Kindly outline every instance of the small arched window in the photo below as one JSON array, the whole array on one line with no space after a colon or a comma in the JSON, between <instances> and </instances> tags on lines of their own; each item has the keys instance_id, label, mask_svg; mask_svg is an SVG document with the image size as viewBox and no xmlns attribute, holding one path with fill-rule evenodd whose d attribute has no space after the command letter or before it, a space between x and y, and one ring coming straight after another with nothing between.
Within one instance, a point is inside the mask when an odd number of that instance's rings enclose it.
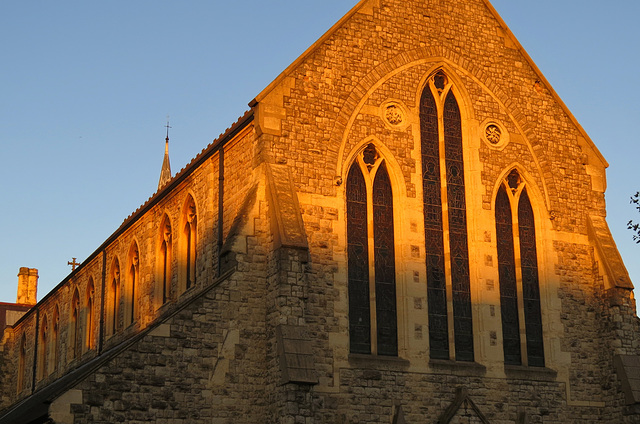
<instances>
[{"instance_id":1,"label":"small arched window","mask_svg":"<svg viewBox=\"0 0 640 424\"><path fill-rule=\"evenodd\" d=\"M545 365L543 340L535 228L533 211L526 187L517 170L513 169L508 175L499 190L495 202L496 233L498 260L504 359L506 364L542 367Z\"/></svg>"},{"instance_id":2,"label":"small arched window","mask_svg":"<svg viewBox=\"0 0 640 424\"><path fill-rule=\"evenodd\" d=\"M49 330L49 323L48 318L45 314L42 319L41 323L38 347L38 357L39 355L37 366L37 376L39 380L44 378L48 376L48 362L49 348L48 344Z\"/></svg>"},{"instance_id":3,"label":"small arched window","mask_svg":"<svg viewBox=\"0 0 640 424\"><path fill-rule=\"evenodd\" d=\"M452 359L460 361L474 361L474 351L468 249L461 113L449 79L444 72L440 71L430 78L421 96L420 107L421 149L423 184L423 204L425 234L430 356L435 359Z\"/></svg>"},{"instance_id":4,"label":"small arched window","mask_svg":"<svg viewBox=\"0 0 640 424\"><path fill-rule=\"evenodd\" d=\"M118 259L116 257L112 263L108 285L109 291L107 301L107 334L112 335L116 334L119 328L120 316L120 300L121 295L120 290L120 268Z\"/></svg>"},{"instance_id":5,"label":"small arched window","mask_svg":"<svg viewBox=\"0 0 640 424\"><path fill-rule=\"evenodd\" d=\"M172 230L170 221L168 216L164 215L161 226L160 253L159 267L160 267L159 278L162 303L163 304L167 303L171 297L171 271L172 249Z\"/></svg>"},{"instance_id":6,"label":"small arched window","mask_svg":"<svg viewBox=\"0 0 640 424\"><path fill-rule=\"evenodd\" d=\"M95 325L95 313L94 311L95 307L94 303L95 293L94 281L90 277L86 292L85 301L85 329L84 346L85 350L93 350L95 347L94 329Z\"/></svg>"},{"instance_id":7,"label":"small arched window","mask_svg":"<svg viewBox=\"0 0 640 424\"><path fill-rule=\"evenodd\" d=\"M26 336L27 335L23 334L20 342L19 349L18 370L17 368L18 373L17 378L17 391L18 393L22 392L25 388L25 384L26 378L25 379L26 367Z\"/></svg>"},{"instance_id":8,"label":"small arched window","mask_svg":"<svg viewBox=\"0 0 640 424\"><path fill-rule=\"evenodd\" d=\"M181 273L183 282L181 284L182 288L187 290L194 286L196 281L196 262L197 228L197 217L195 201L190 194L186 201L183 209L182 248L182 258L181 262L184 268Z\"/></svg>"},{"instance_id":9,"label":"small arched window","mask_svg":"<svg viewBox=\"0 0 640 424\"><path fill-rule=\"evenodd\" d=\"M126 307L125 311L126 319L125 325L129 325L137 321L138 315L139 303L138 301L140 284L139 279L139 251L137 243L134 241L129 249L128 262L127 291L126 298Z\"/></svg>"},{"instance_id":10,"label":"small arched window","mask_svg":"<svg viewBox=\"0 0 640 424\"><path fill-rule=\"evenodd\" d=\"M72 297L71 307L70 334L69 338L71 346L71 358L74 359L78 358L80 355L80 341L81 337L80 330L80 303L78 289L76 288Z\"/></svg>"},{"instance_id":11,"label":"small arched window","mask_svg":"<svg viewBox=\"0 0 640 424\"><path fill-rule=\"evenodd\" d=\"M393 205L393 195L390 180L385 161L380 156L373 144L369 144L356 158L350 168L346 185L347 209L347 241L350 351L356 353L386 355L394 356L398 354L396 289Z\"/></svg>"},{"instance_id":12,"label":"small arched window","mask_svg":"<svg viewBox=\"0 0 640 424\"><path fill-rule=\"evenodd\" d=\"M57 370L59 357L58 351L59 353L60 344L59 339L60 335L59 322L59 309L57 304L54 308L54 311L52 319L52 333L51 352L49 358L50 363L48 368L53 372Z\"/></svg>"}]
</instances>

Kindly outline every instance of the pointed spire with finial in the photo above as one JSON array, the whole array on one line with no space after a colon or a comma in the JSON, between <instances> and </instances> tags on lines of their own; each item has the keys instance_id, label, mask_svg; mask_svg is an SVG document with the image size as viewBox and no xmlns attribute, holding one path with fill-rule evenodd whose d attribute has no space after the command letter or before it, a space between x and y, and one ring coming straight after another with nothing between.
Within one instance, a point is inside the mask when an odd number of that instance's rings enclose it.
<instances>
[{"instance_id":1,"label":"pointed spire with finial","mask_svg":"<svg viewBox=\"0 0 640 424\"><path fill-rule=\"evenodd\" d=\"M167 115L167 124L166 126L167 130L165 142L165 153L162 167L159 181L158 186L158 191L162 188L170 181L172 177L171 173L169 157L169 136L168 134L170 126L169 125L169 118Z\"/></svg>"}]
</instances>

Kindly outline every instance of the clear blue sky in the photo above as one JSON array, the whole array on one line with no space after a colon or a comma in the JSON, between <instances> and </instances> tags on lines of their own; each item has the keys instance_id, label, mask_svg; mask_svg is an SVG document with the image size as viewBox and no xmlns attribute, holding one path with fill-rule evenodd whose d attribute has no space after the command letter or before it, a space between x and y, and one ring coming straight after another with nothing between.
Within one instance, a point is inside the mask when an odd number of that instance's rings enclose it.
<instances>
[{"instance_id":1,"label":"clear blue sky","mask_svg":"<svg viewBox=\"0 0 640 424\"><path fill-rule=\"evenodd\" d=\"M26 266L40 269L39 299L62 280L71 270L67 263L74 256L83 261L143 202L155 192L164 151L165 115L171 119L171 163L174 174L246 111L248 102L355 4L356 0L190 1L137 0L100 2L28 0L0 2L0 294L0 301L15 302L18 267ZM637 127L640 122L640 89L636 80L640 66L640 0L627 0L605 3L600 0L496 0L492 3L609 162L607 201L609 224L635 284L640 284L640 247L633 242L625 222L640 218L629 203L629 196L640 189L640 145Z\"/></svg>"}]
</instances>

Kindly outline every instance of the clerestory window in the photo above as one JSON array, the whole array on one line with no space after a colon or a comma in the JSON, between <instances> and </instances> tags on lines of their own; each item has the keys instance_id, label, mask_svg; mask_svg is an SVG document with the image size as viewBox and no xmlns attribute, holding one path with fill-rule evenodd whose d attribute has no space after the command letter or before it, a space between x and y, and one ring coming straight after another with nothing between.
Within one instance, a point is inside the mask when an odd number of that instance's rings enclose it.
<instances>
[{"instance_id":1,"label":"clerestory window","mask_svg":"<svg viewBox=\"0 0 640 424\"><path fill-rule=\"evenodd\" d=\"M450 82L444 72L438 71L428 82L422 93L420 103L421 154L422 162L424 217L430 353L431 358L464 361L474 361L473 327L472 323L467 231L461 116L459 107Z\"/></svg>"},{"instance_id":2,"label":"clerestory window","mask_svg":"<svg viewBox=\"0 0 640 424\"><path fill-rule=\"evenodd\" d=\"M350 351L354 353L396 356L398 352L394 235L393 196L391 184L385 161L378 153L374 145L370 143L356 158L349 170L346 186L347 208L347 241Z\"/></svg>"},{"instance_id":3,"label":"clerestory window","mask_svg":"<svg viewBox=\"0 0 640 424\"><path fill-rule=\"evenodd\" d=\"M120 326L120 302L121 292L120 269L119 262L116 257L112 263L109 282L109 289L107 301L107 334L112 335L116 334Z\"/></svg>"},{"instance_id":4,"label":"clerestory window","mask_svg":"<svg viewBox=\"0 0 640 424\"><path fill-rule=\"evenodd\" d=\"M126 293L125 325L129 325L134 323L138 320L139 308L138 302L139 292L139 251L137 243L134 241L131 245L128 256L128 271Z\"/></svg>"},{"instance_id":5,"label":"clerestory window","mask_svg":"<svg viewBox=\"0 0 640 424\"><path fill-rule=\"evenodd\" d=\"M182 291L187 290L194 286L196 282L196 256L197 234L197 217L195 201L190 194L185 203L183 210L183 224L182 245L181 249L183 258L184 267L181 273L181 287Z\"/></svg>"},{"instance_id":6,"label":"clerestory window","mask_svg":"<svg viewBox=\"0 0 640 424\"><path fill-rule=\"evenodd\" d=\"M516 169L510 172L500 188L496 197L495 206L496 231L498 260L504 359L505 364L541 367L545 366L536 242L535 225L533 211L526 186Z\"/></svg>"}]
</instances>

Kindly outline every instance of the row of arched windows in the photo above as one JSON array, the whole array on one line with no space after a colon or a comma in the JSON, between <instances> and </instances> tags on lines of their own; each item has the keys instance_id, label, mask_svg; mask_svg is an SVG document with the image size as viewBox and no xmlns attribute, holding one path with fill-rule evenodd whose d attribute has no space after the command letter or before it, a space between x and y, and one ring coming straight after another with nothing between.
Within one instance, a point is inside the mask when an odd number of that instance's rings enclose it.
<instances>
[{"instance_id":1,"label":"row of arched windows","mask_svg":"<svg viewBox=\"0 0 640 424\"><path fill-rule=\"evenodd\" d=\"M118 257L114 257L108 270L104 301L105 307L104 325L106 337L111 337L123 329L137 322L140 317L140 297L142 293L140 275L140 253L138 243L134 240L130 246L123 275ZM96 348L97 326L94 278L90 278L83 296L78 287L73 288L69 310L69 325L67 333L68 359L78 359L83 353ZM189 289L196 284L197 220L196 205L192 196L188 195L183 208L178 263L178 284L176 295ZM36 379L41 380L54 372L60 364L60 317L59 308L56 304L51 320L46 313L40 318L37 342ZM166 213L161 220L158 256L156 260L156 286L154 294L158 300L157 306L162 306L173 298L172 279L172 250L173 232L169 217ZM18 371L17 388L19 392L25 389L27 344L26 336L24 333L20 340L18 355Z\"/></svg>"},{"instance_id":2,"label":"row of arched windows","mask_svg":"<svg viewBox=\"0 0 640 424\"><path fill-rule=\"evenodd\" d=\"M463 154L461 113L452 86L444 72L439 71L429 80L420 97L420 124L426 276L430 355L432 359L474 361L474 350ZM398 355L392 189L385 161L370 143L355 159L349 169L346 183L347 249L350 349L352 353L387 355ZM526 187L517 171L513 170L502 185L495 200L495 213L504 355L506 364L536 366L544 366L544 356L534 217Z\"/></svg>"}]
</instances>

